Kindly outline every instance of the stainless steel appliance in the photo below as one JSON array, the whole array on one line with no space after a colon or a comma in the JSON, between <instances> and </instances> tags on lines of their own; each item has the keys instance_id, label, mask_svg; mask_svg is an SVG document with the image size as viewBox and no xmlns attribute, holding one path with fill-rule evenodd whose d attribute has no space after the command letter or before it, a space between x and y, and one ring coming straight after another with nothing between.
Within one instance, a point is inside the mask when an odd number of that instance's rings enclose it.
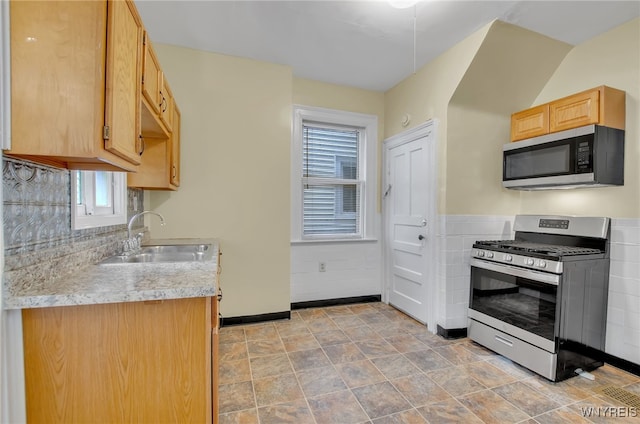
<instances>
[{"instance_id":1,"label":"stainless steel appliance","mask_svg":"<svg viewBox=\"0 0 640 424\"><path fill-rule=\"evenodd\" d=\"M524 190L607 186L624 184L624 130L594 125L581 127L503 145L503 187Z\"/></svg>"},{"instance_id":2,"label":"stainless steel appliance","mask_svg":"<svg viewBox=\"0 0 640 424\"><path fill-rule=\"evenodd\" d=\"M514 222L515 240L477 241L473 246L471 257L471 282L468 335L471 339L553 381L559 381L573 376L578 368L588 371L601 366L604 353L609 274L609 243L610 219L602 217L582 217L517 215Z\"/></svg>"}]
</instances>

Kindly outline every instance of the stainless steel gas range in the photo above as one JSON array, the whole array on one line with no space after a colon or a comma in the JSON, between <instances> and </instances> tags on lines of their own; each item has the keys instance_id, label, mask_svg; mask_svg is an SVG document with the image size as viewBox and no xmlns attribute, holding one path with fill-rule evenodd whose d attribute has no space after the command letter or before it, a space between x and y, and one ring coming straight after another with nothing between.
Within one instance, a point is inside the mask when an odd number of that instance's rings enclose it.
<instances>
[{"instance_id":1,"label":"stainless steel gas range","mask_svg":"<svg viewBox=\"0 0 640 424\"><path fill-rule=\"evenodd\" d=\"M553 381L560 381L575 375L576 369L591 370L601 366L604 353L609 274L609 246L610 218L600 217L545 216L517 215L514 222L515 240L477 241L473 246L471 257L471 284L468 334L471 339Z\"/></svg>"}]
</instances>

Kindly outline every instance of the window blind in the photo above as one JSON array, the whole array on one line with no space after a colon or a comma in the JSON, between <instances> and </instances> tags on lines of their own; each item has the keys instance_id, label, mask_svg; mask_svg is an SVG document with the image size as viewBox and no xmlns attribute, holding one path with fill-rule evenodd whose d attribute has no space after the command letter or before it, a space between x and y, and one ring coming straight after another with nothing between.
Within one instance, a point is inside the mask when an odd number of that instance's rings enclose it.
<instances>
[{"instance_id":1,"label":"window blind","mask_svg":"<svg viewBox=\"0 0 640 424\"><path fill-rule=\"evenodd\" d=\"M364 183L360 178L359 142L360 130L356 128L338 128L304 124L303 129L303 235L310 235L356 235L361 233L361 205L362 187Z\"/></svg>"}]
</instances>

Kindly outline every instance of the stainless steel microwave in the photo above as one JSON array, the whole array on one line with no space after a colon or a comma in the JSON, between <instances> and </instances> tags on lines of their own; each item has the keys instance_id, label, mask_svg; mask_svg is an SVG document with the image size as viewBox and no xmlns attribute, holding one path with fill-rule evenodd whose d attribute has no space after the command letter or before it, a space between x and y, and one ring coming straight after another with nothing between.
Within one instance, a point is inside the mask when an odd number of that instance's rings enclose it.
<instances>
[{"instance_id":1,"label":"stainless steel microwave","mask_svg":"<svg viewBox=\"0 0 640 424\"><path fill-rule=\"evenodd\" d=\"M529 190L589 187L624 185L624 130L594 125L585 126L503 145L503 186L510 189Z\"/></svg>"}]
</instances>

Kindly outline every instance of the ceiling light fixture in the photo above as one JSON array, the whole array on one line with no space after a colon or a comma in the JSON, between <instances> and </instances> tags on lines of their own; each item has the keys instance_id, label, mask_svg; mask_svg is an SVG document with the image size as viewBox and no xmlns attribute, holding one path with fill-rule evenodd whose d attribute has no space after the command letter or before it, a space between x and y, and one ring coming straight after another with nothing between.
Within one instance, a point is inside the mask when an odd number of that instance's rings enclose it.
<instances>
[{"instance_id":1,"label":"ceiling light fixture","mask_svg":"<svg viewBox=\"0 0 640 424\"><path fill-rule=\"evenodd\" d=\"M388 3L393 7L399 9L404 9L415 6L418 2L420 0L388 0Z\"/></svg>"},{"instance_id":2,"label":"ceiling light fixture","mask_svg":"<svg viewBox=\"0 0 640 424\"><path fill-rule=\"evenodd\" d=\"M389 4L393 7L397 9L405 9L413 7L413 74L417 73L416 72L417 64L416 57L417 53L416 49L417 43L417 3L421 0L387 0Z\"/></svg>"},{"instance_id":3,"label":"ceiling light fixture","mask_svg":"<svg viewBox=\"0 0 640 424\"><path fill-rule=\"evenodd\" d=\"M415 3L413 7L414 8L413 25L413 73L415 76L416 70L416 57L417 51L416 53L417 39L417 2Z\"/></svg>"}]
</instances>

